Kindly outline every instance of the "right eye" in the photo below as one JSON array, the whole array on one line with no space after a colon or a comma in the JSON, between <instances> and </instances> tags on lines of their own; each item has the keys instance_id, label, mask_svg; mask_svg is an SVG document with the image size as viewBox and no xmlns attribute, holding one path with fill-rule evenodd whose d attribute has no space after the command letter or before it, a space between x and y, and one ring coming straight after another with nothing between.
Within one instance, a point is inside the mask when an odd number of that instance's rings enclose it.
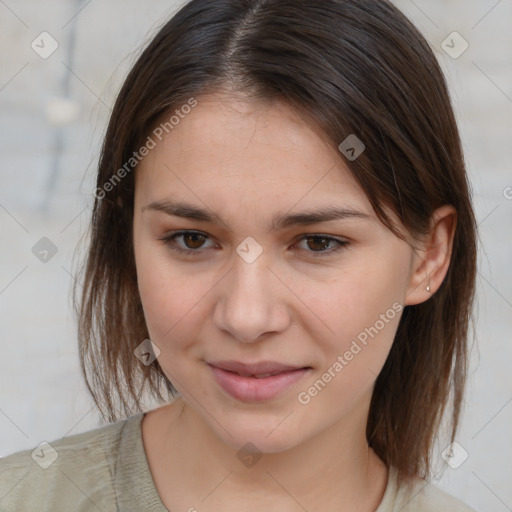
<instances>
[{"instance_id":1,"label":"right eye","mask_svg":"<svg viewBox=\"0 0 512 512\"><path fill-rule=\"evenodd\" d=\"M208 238L207 234L195 231L177 231L160 238L159 239L173 251L191 256L202 253L204 248L204 243Z\"/></svg>"}]
</instances>

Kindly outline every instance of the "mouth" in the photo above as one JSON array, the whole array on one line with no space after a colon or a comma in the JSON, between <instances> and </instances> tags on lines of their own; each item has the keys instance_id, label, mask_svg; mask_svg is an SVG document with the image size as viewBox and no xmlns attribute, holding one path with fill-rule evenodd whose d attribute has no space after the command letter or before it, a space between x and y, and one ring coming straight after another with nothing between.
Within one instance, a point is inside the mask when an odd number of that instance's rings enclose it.
<instances>
[{"instance_id":1,"label":"mouth","mask_svg":"<svg viewBox=\"0 0 512 512\"><path fill-rule=\"evenodd\" d=\"M308 373L312 368L308 366L285 365L280 363L268 361L251 364L242 363L237 361L221 361L208 363L217 384L228 394L235 399L246 402L257 402L269 400L276 397L292 387Z\"/></svg>"}]
</instances>

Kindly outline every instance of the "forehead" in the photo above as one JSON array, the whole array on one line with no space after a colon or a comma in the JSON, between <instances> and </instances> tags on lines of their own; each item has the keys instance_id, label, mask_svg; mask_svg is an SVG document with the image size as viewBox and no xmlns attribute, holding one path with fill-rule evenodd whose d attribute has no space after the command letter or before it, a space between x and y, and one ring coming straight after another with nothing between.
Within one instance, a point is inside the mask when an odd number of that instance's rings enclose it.
<instances>
[{"instance_id":1,"label":"forehead","mask_svg":"<svg viewBox=\"0 0 512 512\"><path fill-rule=\"evenodd\" d=\"M321 198L332 203L336 199L371 214L372 210L364 192L350 173L341 155L312 124L308 122L283 101L256 102L238 99L225 95L218 94L198 97L196 106L180 117L179 122L168 131L137 167L136 182L138 193L153 201L165 197L166 193L173 196L185 194L188 198L217 196L220 206L227 201L264 202L268 207L269 200L283 199L290 209L297 202ZM162 117L161 122L167 121L172 113Z\"/></svg>"}]
</instances>

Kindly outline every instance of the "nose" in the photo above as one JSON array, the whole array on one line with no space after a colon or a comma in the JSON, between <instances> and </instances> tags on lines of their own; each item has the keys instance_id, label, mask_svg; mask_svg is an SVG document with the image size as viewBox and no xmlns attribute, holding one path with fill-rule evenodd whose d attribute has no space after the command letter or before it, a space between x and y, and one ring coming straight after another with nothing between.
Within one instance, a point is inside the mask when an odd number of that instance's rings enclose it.
<instances>
[{"instance_id":1,"label":"nose","mask_svg":"<svg viewBox=\"0 0 512 512\"><path fill-rule=\"evenodd\" d=\"M263 254L250 264L236 254L234 265L231 270L221 282L218 290L219 294L214 313L214 322L219 329L229 332L234 338L243 343L250 343L260 340L265 334L282 332L290 325L290 315L285 288L273 271L269 268L267 260Z\"/></svg>"}]
</instances>

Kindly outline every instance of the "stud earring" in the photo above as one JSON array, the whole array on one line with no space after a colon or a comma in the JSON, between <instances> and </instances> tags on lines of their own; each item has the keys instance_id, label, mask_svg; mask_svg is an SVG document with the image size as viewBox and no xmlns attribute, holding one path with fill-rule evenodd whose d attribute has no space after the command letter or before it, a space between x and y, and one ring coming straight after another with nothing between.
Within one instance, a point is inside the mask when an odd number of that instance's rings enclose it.
<instances>
[{"instance_id":1,"label":"stud earring","mask_svg":"<svg viewBox=\"0 0 512 512\"><path fill-rule=\"evenodd\" d=\"M426 291L430 293L431 293L430 284L431 283L429 283L426 288Z\"/></svg>"}]
</instances>

